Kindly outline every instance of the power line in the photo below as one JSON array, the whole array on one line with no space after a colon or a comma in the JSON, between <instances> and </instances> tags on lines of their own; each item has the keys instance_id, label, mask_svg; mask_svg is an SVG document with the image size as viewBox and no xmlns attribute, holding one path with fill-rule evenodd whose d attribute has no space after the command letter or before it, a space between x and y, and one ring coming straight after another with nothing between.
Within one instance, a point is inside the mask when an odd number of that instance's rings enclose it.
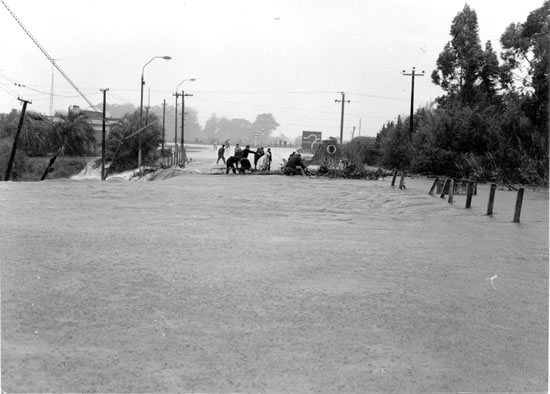
<instances>
[{"instance_id":1,"label":"power line","mask_svg":"<svg viewBox=\"0 0 550 394\"><path fill-rule=\"evenodd\" d=\"M11 82L15 86L23 88L43 94L51 95L52 94L38 89L37 89L27 86L27 85L12 81L8 78L4 76L0 75L0 77L1 77ZM78 95L74 95L68 96L70 95L65 95L53 94L53 96L57 97L72 98L79 97Z\"/></svg>"},{"instance_id":2,"label":"power line","mask_svg":"<svg viewBox=\"0 0 550 394\"><path fill-rule=\"evenodd\" d=\"M347 92L347 94L350 94L355 96L359 96L371 98L389 100L400 101L404 101L403 100L402 98L386 96L376 95L362 93L352 92Z\"/></svg>"},{"instance_id":3,"label":"power line","mask_svg":"<svg viewBox=\"0 0 550 394\"><path fill-rule=\"evenodd\" d=\"M0 89L1 89L7 92L7 93L15 98L16 98L19 96L13 92L9 90L3 86L0 85Z\"/></svg>"},{"instance_id":4,"label":"power line","mask_svg":"<svg viewBox=\"0 0 550 394\"><path fill-rule=\"evenodd\" d=\"M8 93L13 96L17 98L18 96L18 94L9 87L5 86L1 81L0 84L0 88L1 88Z\"/></svg>"},{"instance_id":5,"label":"power line","mask_svg":"<svg viewBox=\"0 0 550 394\"><path fill-rule=\"evenodd\" d=\"M272 91L268 90L260 91L262 90L252 91L245 91L217 90L197 90L197 93L204 94L238 94L251 95L256 94L260 95L275 94L282 94L280 95L287 94L332 94L335 92L329 91Z\"/></svg>"},{"instance_id":6,"label":"power line","mask_svg":"<svg viewBox=\"0 0 550 394\"><path fill-rule=\"evenodd\" d=\"M5 2L4 0L0 0L12 16L17 22L20 26L47 58L52 64L80 95L89 105L91 108L97 112L100 112L88 99L80 90L72 80L68 76L57 64L55 61L49 54L40 44L37 40L10 8Z\"/></svg>"}]
</instances>

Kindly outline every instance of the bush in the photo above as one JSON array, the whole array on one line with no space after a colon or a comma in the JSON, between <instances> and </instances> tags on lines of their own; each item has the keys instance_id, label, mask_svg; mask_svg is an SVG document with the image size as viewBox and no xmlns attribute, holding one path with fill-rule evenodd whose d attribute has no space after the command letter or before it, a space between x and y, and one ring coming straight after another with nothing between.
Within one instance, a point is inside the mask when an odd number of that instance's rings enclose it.
<instances>
[{"instance_id":1,"label":"bush","mask_svg":"<svg viewBox=\"0 0 550 394\"><path fill-rule=\"evenodd\" d=\"M11 173L10 180L22 180L22 179L28 170L29 166L28 159L24 152L18 150L15 157L13 164ZM4 180L4 178L7 167L13 144L13 140L9 138L0 139L0 180Z\"/></svg>"},{"instance_id":2,"label":"bush","mask_svg":"<svg viewBox=\"0 0 550 394\"><path fill-rule=\"evenodd\" d=\"M377 145L376 138L372 137L357 137L343 146L342 153L344 157L346 157L349 162L358 166L366 164L367 165L375 165L378 163L380 155Z\"/></svg>"}]
</instances>

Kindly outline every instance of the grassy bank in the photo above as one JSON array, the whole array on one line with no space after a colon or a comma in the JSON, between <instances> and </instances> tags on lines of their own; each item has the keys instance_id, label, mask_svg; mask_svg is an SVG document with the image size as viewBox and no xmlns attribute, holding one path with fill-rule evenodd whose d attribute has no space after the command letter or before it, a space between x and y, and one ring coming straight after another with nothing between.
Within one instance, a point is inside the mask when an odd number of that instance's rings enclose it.
<instances>
[{"instance_id":1,"label":"grassy bank","mask_svg":"<svg viewBox=\"0 0 550 394\"><path fill-rule=\"evenodd\" d=\"M58 156L52 167L54 170L47 175L47 179L67 178L77 174L86 167L86 164L95 158L91 157L80 157ZM25 172L24 172L19 180L24 181L39 181L50 161L51 157L30 157L26 159L27 161L27 167Z\"/></svg>"}]
</instances>

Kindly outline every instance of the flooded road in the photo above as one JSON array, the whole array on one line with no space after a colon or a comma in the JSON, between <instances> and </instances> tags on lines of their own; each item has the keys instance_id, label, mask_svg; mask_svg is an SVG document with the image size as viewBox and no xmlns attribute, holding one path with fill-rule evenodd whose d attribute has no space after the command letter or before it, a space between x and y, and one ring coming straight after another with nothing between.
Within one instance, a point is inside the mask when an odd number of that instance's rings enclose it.
<instances>
[{"instance_id":1,"label":"flooded road","mask_svg":"<svg viewBox=\"0 0 550 394\"><path fill-rule=\"evenodd\" d=\"M512 223L516 192L497 190L493 217L485 216L489 186L480 184L471 209L464 209L465 196L455 196L454 205L436 196L427 196L432 180L407 178L405 191L390 187L391 179L372 181L270 176L185 175L153 182L55 180L37 183L0 183L2 338L2 387L6 392L137 392L205 392L526 391L547 391L548 370L548 189L526 189L520 224Z\"/></svg>"}]
</instances>

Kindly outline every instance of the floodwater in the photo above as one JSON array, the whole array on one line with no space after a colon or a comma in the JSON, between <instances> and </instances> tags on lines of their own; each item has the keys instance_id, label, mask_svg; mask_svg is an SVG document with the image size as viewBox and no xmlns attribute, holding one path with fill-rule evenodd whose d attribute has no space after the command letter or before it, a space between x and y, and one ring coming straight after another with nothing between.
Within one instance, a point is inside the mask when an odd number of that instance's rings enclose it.
<instances>
[{"instance_id":1,"label":"floodwater","mask_svg":"<svg viewBox=\"0 0 550 394\"><path fill-rule=\"evenodd\" d=\"M465 196L455 196L454 204L428 193L432 180L406 178L406 190L391 187L389 178L374 181L295 177L182 173L172 178L151 182L130 182L115 178L103 183L97 180L55 180L32 183L0 182L0 237L2 321L2 390L9 392L137 392L185 391L214 392L515 391L547 391L548 374L548 189L526 189L520 223L512 223L516 192L498 189L492 216L485 216L489 185L479 185L470 210L464 208Z\"/></svg>"}]
</instances>

